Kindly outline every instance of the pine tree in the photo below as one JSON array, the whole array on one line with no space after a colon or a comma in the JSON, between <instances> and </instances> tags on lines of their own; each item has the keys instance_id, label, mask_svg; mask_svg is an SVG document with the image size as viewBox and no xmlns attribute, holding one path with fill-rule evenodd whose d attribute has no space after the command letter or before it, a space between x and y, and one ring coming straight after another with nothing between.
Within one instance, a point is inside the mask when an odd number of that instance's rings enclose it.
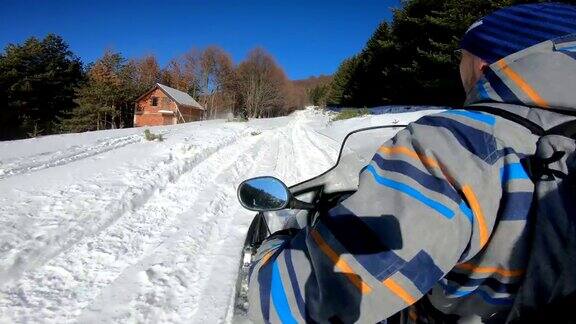
<instances>
[{"instance_id":1,"label":"pine tree","mask_svg":"<svg viewBox=\"0 0 576 324\"><path fill-rule=\"evenodd\" d=\"M351 104L358 107L366 107L375 106L387 103L394 90L395 84L391 78L391 69L393 66L389 63L397 61L397 48L390 32L389 26L386 22L382 22L368 41L365 47L359 56L358 65L353 75L357 87L351 89Z\"/></svg>"},{"instance_id":2,"label":"pine tree","mask_svg":"<svg viewBox=\"0 0 576 324\"><path fill-rule=\"evenodd\" d=\"M353 76L357 69L359 62L358 56L354 56L344 60L340 65L334 76L329 88L327 101L328 105L344 106L351 104L351 94L355 89Z\"/></svg>"},{"instance_id":3,"label":"pine tree","mask_svg":"<svg viewBox=\"0 0 576 324\"><path fill-rule=\"evenodd\" d=\"M403 2L403 7L395 11L392 23L381 23L360 53L344 61L340 66L331 85L329 99L329 104L368 107L386 104L398 104L454 106L461 105L464 99L464 92L461 86L458 65L453 59L453 53L459 46L459 41L469 26L482 17L500 8L518 3L537 2L526 0L449 0L445 1L427 0L410 0Z\"/></svg>"},{"instance_id":4,"label":"pine tree","mask_svg":"<svg viewBox=\"0 0 576 324\"><path fill-rule=\"evenodd\" d=\"M330 85L328 84L320 84L313 87L313 88L308 91L308 98L311 103L316 106L320 106L322 107L326 105L327 97L328 93L330 89Z\"/></svg>"},{"instance_id":5,"label":"pine tree","mask_svg":"<svg viewBox=\"0 0 576 324\"><path fill-rule=\"evenodd\" d=\"M87 82L76 90L77 106L71 113L61 120L61 130L71 132L127 127L132 126L134 101L142 93L155 81L160 78L160 69L154 67L155 60L146 59L142 61L134 60L127 62L120 53L106 51L102 57L89 67L87 74ZM140 62L144 62L149 68L143 68Z\"/></svg>"},{"instance_id":6,"label":"pine tree","mask_svg":"<svg viewBox=\"0 0 576 324\"><path fill-rule=\"evenodd\" d=\"M26 137L31 135L50 134L59 130L55 126L59 117L74 107L74 90L83 79L82 65L79 59L69 50L68 46L60 36L49 34L42 40L32 37L28 39L22 44L9 44L0 56L0 139L10 139Z\"/></svg>"}]
</instances>

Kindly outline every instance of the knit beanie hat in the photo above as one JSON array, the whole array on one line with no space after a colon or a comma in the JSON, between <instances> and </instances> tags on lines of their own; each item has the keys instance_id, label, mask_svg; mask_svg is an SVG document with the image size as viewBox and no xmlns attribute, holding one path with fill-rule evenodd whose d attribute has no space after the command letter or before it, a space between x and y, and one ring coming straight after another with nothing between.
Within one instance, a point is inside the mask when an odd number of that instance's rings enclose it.
<instances>
[{"instance_id":1,"label":"knit beanie hat","mask_svg":"<svg viewBox=\"0 0 576 324\"><path fill-rule=\"evenodd\" d=\"M518 5L501 9L483 18L471 25L461 41L461 48L479 57L490 64L512 54L542 42L563 36L576 33L576 6L557 3L540 3L533 4Z\"/></svg>"}]
</instances>

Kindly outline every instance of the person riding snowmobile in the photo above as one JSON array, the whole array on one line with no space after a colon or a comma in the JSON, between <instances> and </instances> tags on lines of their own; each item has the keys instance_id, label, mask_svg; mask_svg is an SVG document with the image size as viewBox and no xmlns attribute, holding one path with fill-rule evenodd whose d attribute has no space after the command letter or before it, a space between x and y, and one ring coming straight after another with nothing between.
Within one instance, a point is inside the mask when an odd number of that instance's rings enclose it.
<instances>
[{"instance_id":1,"label":"person riding snowmobile","mask_svg":"<svg viewBox=\"0 0 576 324\"><path fill-rule=\"evenodd\" d=\"M373 323L382 321L401 311L402 322L503 322L511 320L513 304L525 280L529 257L532 252L531 236L534 220L530 218L535 188L523 159L536 153L538 138L522 125L511 120L514 116L526 119L546 129L572 119L569 113L576 113L576 6L546 3L513 6L496 11L473 24L461 40L462 56L460 70L467 97L464 108L426 116L411 124L379 148L371 162L361 173L357 192L293 236L281 232L271 235L259 249L249 282L250 318L256 322L296 322ZM512 118L490 113L491 109L505 112ZM557 205L558 210L569 207Z\"/></svg>"}]
</instances>

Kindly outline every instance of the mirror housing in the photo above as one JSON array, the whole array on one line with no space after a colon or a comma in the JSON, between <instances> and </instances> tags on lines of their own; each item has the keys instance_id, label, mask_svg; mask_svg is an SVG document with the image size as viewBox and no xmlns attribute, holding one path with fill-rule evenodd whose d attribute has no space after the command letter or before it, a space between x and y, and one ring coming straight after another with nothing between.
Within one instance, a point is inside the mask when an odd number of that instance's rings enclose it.
<instances>
[{"instance_id":1,"label":"mirror housing","mask_svg":"<svg viewBox=\"0 0 576 324\"><path fill-rule=\"evenodd\" d=\"M248 179L244 181L238 186L237 195L240 202L243 207L251 211L264 212L275 211L285 209L298 209L311 210L315 209L315 205L310 203L304 202L294 198L287 186L280 180L271 176L265 176Z\"/></svg>"},{"instance_id":2,"label":"mirror housing","mask_svg":"<svg viewBox=\"0 0 576 324\"><path fill-rule=\"evenodd\" d=\"M242 182L238 187L237 193L239 201L244 208L254 211L274 211L288 208L293 198L289 190L285 184L277 178L269 176L250 178Z\"/></svg>"}]
</instances>

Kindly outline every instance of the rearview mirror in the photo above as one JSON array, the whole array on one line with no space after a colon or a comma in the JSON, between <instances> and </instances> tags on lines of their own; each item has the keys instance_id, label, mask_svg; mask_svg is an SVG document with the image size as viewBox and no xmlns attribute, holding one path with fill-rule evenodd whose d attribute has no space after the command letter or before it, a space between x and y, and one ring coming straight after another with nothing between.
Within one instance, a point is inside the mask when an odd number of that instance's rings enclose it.
<instances>
[{"instance_id":1,"label":"rearview mirror","mask_svg":"<svg viewBox=\"0 0 576 324\"><path fill-rule=\"evenodd\" d=\"M277 178L267 176L265 177L259 177L246 180L239 185L238 190L238 199L244 208L254 211L273 211L287 208L291 199L291 195L289 190L285 184Z\"/></svg>"}]
</instances>

